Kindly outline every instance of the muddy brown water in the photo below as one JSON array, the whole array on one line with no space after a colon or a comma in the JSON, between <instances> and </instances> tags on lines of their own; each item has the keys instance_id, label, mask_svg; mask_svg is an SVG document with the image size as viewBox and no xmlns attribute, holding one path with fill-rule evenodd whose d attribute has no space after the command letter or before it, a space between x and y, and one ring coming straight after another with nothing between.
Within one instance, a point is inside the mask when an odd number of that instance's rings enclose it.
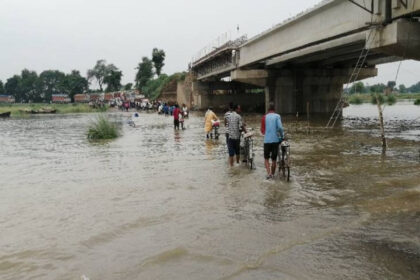
<instances>
[{"instance_id":1,"label":"muddy brown water","mask_svg":"<svg viewBox=\"0 0 420 280\"><path fill-rule=\"evenodd\" d=\"M251 171L242 166L227 168L225 141L205 141L202 113L195 113L186 122L186 131L173 132L171 118L143 113L138 128L126 125L127 113L109 113L110 118L122 124L122 137L110 142L90 143L86 138L86 130L93 115L86 114L41 116L0 120L0 279L79 279L83 276L92 279L420 279L420 107L406 104L398 104L385 110L390 148L385 156L381 154L381 145L375 120L377 114L376 107L369 105L352 106L344 111L345 119L337 129L325 130L322 122L312 122L308 130L306 121L283 118L291 140L292 162L292 181L288 183L279 178L274 181L264 181L261 137L256 135L256 169ZM244 115L248 126L258 128L261 115Z\"/></svg>"}]
</instances>

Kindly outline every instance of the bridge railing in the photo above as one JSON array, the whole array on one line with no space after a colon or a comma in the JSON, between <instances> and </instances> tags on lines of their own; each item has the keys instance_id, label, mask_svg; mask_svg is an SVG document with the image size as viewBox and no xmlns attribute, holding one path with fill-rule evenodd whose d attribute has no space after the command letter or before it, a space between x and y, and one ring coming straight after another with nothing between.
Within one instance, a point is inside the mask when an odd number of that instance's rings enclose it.
<instances>
[{"instance_id":1,"label":"bridge railing","mask_svg":"<svg viewBox=\"0 0 420 280\"><path fill-rule=\"evenodd\" d=\"M247 35L244 35L240 37L233 40L232 41L232 36L230 32L226 32L220 36L208 45L199 51L196 55L192 57L191 61L191 65L195 64L204 58L210 56L215 53L222 49L229 48L236 48L247 41Z\"/></svg>"}]
</instances>

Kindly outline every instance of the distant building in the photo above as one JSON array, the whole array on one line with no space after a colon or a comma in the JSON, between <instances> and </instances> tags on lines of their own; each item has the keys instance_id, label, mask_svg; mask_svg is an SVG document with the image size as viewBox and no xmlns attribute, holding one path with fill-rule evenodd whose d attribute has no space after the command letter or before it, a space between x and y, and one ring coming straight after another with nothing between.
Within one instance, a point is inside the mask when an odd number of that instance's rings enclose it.
<instances>
[{"instance_id":1,"label":"distant building","mask_svg":"<svg viewBox=\"0 0 420 280\"><path fill-rule=\"evenodd\" d=\"M76 94L74 97L74 101L77 103L88 103L90 100L90 98L88 94Z\"/></svg>"},{"instance_id":2,"label":"distant building","mask_svg":"<svg viewBox=\"0 0 420 280\"><path fill-rule=\"evenodd\" d=\"M88 101L103 101L104 99L104 95L101 93L91 93L93 94L89 94L89 98L90 100Z\"/></svg>"},{"instance_id":3,"label":"distant building","mask_svg":"<svg viewBox=\"0 0 420 280\"><path fill-rule=\"evenodd\" d=\"M70 103L71 101L70 97L66 94L53 94L52 97L52 103L60 103L64 104L66 103Z\"/></svg>"},{"instance_id":4,"label":"distant building","mask_svg":"<svg viewBox=\"0 0 420 280\"><path fill-rule=\"evenodd\" d=\"M110 102L114 100L114 93L105 93L104 97L104 101L106 102Z\"/></svg>"},{"instance_id":5,"label":"distant building","mask_svg":"<svg viewBox=\"0 0 420 280\"><path fill-rule=\"evenodd\" d=\"M0 103L15 103L15 98L13 96L9 95L0 95Z\"/></svg>"}]
</instances>

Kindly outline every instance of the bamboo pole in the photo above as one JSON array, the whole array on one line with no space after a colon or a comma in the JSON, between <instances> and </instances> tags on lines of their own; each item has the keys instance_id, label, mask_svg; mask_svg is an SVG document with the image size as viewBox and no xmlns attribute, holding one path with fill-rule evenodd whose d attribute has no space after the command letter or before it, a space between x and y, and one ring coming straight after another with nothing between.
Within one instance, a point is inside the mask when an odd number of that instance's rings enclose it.
<instances>
[{"instance_id":1,"label":"bamboo pole","mask_svg":"<svg viewBox=\"0 0 420 280\"><path fill-rule=\"evenodd\" d=\"M385 136L384 124L383 115L383 109L380 103L379 97L377 93L375 96L379 114L379 123L381 132L382 148L383 153L385 153L387 149L387 142Z\"/></svg>"}]
</instances>

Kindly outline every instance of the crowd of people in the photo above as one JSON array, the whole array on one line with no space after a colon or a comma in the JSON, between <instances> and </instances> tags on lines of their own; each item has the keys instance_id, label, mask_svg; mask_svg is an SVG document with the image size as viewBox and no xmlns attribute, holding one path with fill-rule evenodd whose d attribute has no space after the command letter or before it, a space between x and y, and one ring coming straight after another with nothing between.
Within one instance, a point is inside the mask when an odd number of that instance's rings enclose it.
<instances>
[{"instance_id":1,"label":"crowd of people","mask_svg":"<svg viewBox=\"0 0 420 280\"><path fill-rule=\"evenodd\" d=\"M276 113L274 103L270 102L268 112L261 118L261 134L264 135L264 162L267 174L266 179L273 179L275 174L279 147L284 138L284 131L280 115ZM247 132L246 124L243 121L241 115L241 105L230 103L228 111L224 115L224 123L225 131L224 131L228 153L228 163L232 168L235 164L240 164L241 149L240 144L241 134ZM189 115L188 107L184 104L180 107L177 103L171 104L161 102L157 102L150 105L150 109L155 109L159 114L173 117L173 125L175 130L185 130L184 121ZM204 129L207 139L212 138L214 130L217 138L217 131L220 125L220 121L212 107L209 107L204 116Z\"/></svg>"}]
</instances>

